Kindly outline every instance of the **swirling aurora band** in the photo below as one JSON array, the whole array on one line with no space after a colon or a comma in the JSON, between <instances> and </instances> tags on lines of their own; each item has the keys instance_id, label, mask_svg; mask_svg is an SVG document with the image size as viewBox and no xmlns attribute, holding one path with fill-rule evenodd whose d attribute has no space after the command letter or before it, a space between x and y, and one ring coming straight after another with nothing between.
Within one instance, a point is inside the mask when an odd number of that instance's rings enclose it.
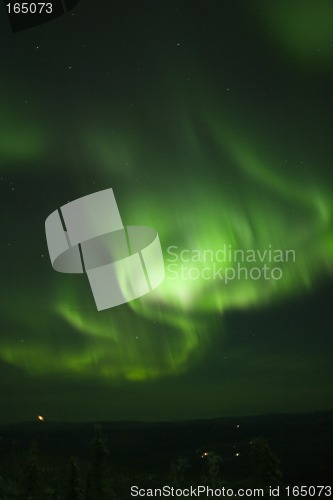
<instances>
[{"instance_id":1,"label":"swirling aurora band","mask_svg":"<svg viewBox=\"0 0 333 500\"><path fill-rule=\"evenodd\" d=\"M86 286L76 281L72 289L63 278L52 312L70 326L68 336L73 331L81 333L80 340L70 347L53 351L51 336L56 334L41 318L30 327L44 330L44 336L19 347L8 338L2 341L0 351L3 359L34 374L53 373L73 373L113 379L143 380L183 372L198 356L202 356L213 335L225 333L220 318L230 309L264 306L272 301L284 299L314 285L324 274L332 270L333 240L331 221L332 206L324 189L295 182L279 175L266 158L260 159L239 140L229 140L229 154L236 166L237 198L231 193L229 184L209 185L209 190L203 190L198 180L189 187L186 195L170 187L162 196L139 192L127 208L126 220L144 220L146 224L159 229L167 268L169 264L166 250L171 244L180 249L211 249L217 251L227 245L237 249L264 251L268 248L285 250L292 249L295 255L294 261L278 263L284 275L281 280L249 279L232 280L227 285L219 280L206 280L200 274L207 262L195 262L199 277L195 280L170 277L154 292L142 298L131 302L119 312L112 310L97 314L88 307L83 306L79 288ZM237 265L227 260L219 265L223 268ZM140 197L146 199L142 210ZM146 212L147 205L154 208ZM249 270L253 264L246 262Z\"/></svg>"},{"instance_id":2,"label":"swirling aurora band","mask_svg":"<svg viewBox=\"0 0 333 500\"><path fill-rule=\"evenodd\" d=\"M118 82L107 83L99 103L98 91L90 105L91 88L81 85L84 80L96 82L96 74L87 73L89 64L85 62L72 86L69 75L75 79L75 71L63 73L61 68L68 67L68 53L55 43L56 58L45 57L44 67L38 59L35 65L44 81L52 82L52 70L60 87L74 91L56 92L51 84L45 96L38 92L26 102L25 89L1 98L0 137L0 160L6 175L14 170L22 178L21 199L26 188L35 183L36 200L25 202L10 199L7 206L15 215L4 222L4 247L14 265L2 276L4 289L3 330L0 342L0 357L6 363L33 376L89 377L108 382L123 380L142 381L183 373L204 356L215 337L233 335L223 325L228 311L256 309L299 295L314 288L333 271L332 195L330 159L321 146L331 137L329 119L318 107L322 100L318 98L325 84L315 94L307 70L326 79L331 67L331 2L320 2L326 9L319 9L313 1L274 2L255 2L264 10L260 19L252 12L258 30L251 41L246 28L252 7L246 8L244 22L235 15L239 29L229 46L221 29L203 31L199 42L193 28L191 50L172 38L150 54L149 67L156 67L162 59L160 77L151 72L152 80L136 80L139 72L132 68L132 49L122 46L121 70L128 73ZM201 273L207 262L195 262L200 277L195 280L169 278L154 292L117 309L96 313L85 278L55 275L48 261L35 258L46 251L42 229L45 215L66 201L97 190L113 186L124 219L128 224L152 226L159 232L167 267L168 247L217 251L227 244L236 249L263 251L268 248L295 251L295 262L280 262L283 276L280 280L232 280L227 285L218 280L204 280ZM31 269L21 257L21 252L34 237L40 246L31 246L28 253L34 264ZM106 53L98 45L98 35L91 56L91 67L95 67L97 54ZM267 53L257 54L258 46L262 47L260 27L264 26ZM73 116L73 123L62 118L66 103ZM25 76L34 90L36 82L27 78L33 73L30 60ZM163 57L166 46L175 48L169 59ZM227 260L218 264L223 270L236 264ZM14 231L17 245L6 248ZM79 95L78 103L70 108L75 90ZM106 29L112 53L116 44ZM222 52L214 52L220 35ZM40 98L46 111L36 112ZM201 77L208 65L207 82ZM165 60L170 62L170 71L165 71ZM99 64L104 73L105 56ZM7 60L11 71L13 57ZM72 183L68 188L66 174Z\"/></svg>"}]
</instances>

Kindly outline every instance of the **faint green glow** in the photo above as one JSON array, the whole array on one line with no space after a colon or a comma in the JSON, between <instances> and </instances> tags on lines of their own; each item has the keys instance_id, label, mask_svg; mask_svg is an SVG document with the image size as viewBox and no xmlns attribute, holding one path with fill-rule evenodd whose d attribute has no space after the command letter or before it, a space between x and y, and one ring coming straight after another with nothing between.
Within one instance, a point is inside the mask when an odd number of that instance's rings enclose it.
<instances>
[{"instance_id":1,"label":"faint green glow","mask_svg":"<svg viewBox=\"0 0 333 500\"><path fill-rule=\"evenodd\" d=\"M331 0L296 0L290 1L286 0L272 1L262 0L261 7L264 13L263 19L266 32L272 33L284 49L299 62L324 67L330 70L332 61L332 42L333 6Z\"/></svg>"},{"instance_id":2,"label":"faint green glow","mask_svg":"<svg viewBox=\"0 0 333 500\"><path fill-rule=\"evenodd\" d=\"M0 132L0 157L2 161L10 161L20 159L31 160L36 158L44 148L44 145L41 137L37 131L33 131L23 129L20 131L15 130L11 135L7 130Z\"/></svg>"},{"instance_id":3,"label":"faint green glow","mask_svg":"<svg viewBox=\"0 0 333 500\"><path fill-rule=\"evenodd\" d=\"M22 116L15 108L10 110L8 103L0 102L1 111L0 122L0 158L2 168L6 165L11 165L11 162L17 160L33 160L41 156L47 146L45 133L31 118L30 113Z\"/></svg>"},{"instance_id":4,"label":"faint green glow","mask_svg":"<svg viewBox=\"0 0 333 500\"><path fill-rule=\"evenodd\" d=\"M136 142L135 136L131 137L124 137L119 133L114 133L111 129L110 131L97 134L93 132L87 132L83 135L83 139L89 146L91 157L91 161L98 164L100 169L115 173L120 176L124 176L126 177L134 173L134 167L138 159L138 146Z\"/></svg>"}]
</instances>

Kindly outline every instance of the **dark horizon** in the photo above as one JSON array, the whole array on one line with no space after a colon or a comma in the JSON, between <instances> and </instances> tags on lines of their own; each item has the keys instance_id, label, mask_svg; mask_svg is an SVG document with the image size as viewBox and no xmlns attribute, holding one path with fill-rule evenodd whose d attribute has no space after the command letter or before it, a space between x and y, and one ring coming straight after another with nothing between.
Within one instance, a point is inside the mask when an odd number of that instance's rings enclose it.
<instances>
[{"instance_id":1,"label":"dark horizon","mask_svg":"<svg viewBox=\"0 0 333 500\"><path fill-rule=\"evenodd\" d=\"M25 469L33 457L36 464L43 464L43 474L50 487L54 482L54 468L57 468L57 480L63 484L62 488L66 490L73 460L80 472L82 487L89 478L89 464L96 456L94 450L104 450L104 457L107 474L105 478L112 489L122 489L126 494L131 484L158 486L173 483L171 472L178 465L185 464L186 476L192 485L202 481L200 474L207 473L207 468L213 460L221 465L215 472L215 481L221 481L225 485L256 487L272 485L277 480L281 488L289 484L331 484L331 465L333 457L332 438L333 411L325 413L234 418L221 418L188 422L120 423L47 423L39 425L35 422L5 426L0 426L2 445L0 459L4 460L4 469L13 478L13 469L20 464ZM255 475L256 463L254 457L257 450L260 463L272 474L264 478ZM282 476L276 475L279 470ZM95 498L105 498L100 495Z\"/></svg>"},{"instance_id":2,"label":"dark horizon","mask_svg":"<svg viewBox=\"0 0 333 500\"><path fill-rule=\"evenodd\" d=\"M83 420L79 421L69 420L54 420L45 418L42 422L37 417L32 420L28 420L12 422L0 422L0 428L9 426L34 425L45 426L49 424L72 425L80 425L89 426L102 425L125 424L142 425L167 424L202 423L221 420L230 421L258 419L264 418L265 419L278 419L282 417L311 417L328 416L333 415L333 410L330 409L319 410L304 412L293 412L289 413L281 412L257 414L231 415L222 415L208 418L206 417L184 420L94 420Z\"/></svg>"}]
</instances>

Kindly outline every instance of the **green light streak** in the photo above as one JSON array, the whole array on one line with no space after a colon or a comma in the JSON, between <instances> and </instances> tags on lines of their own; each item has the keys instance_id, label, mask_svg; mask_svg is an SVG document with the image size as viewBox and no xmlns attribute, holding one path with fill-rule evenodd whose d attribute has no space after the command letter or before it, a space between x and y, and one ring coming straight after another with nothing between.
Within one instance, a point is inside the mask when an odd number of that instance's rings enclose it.
<instances>
[{"instance_id":1,"label":"green light streak","mask_svg":"<svg viewBox=\"0 0 333 500\"><path fill-rule=\"evenodd\" d=\"M200 279L170 279L168 268L166 281L150 294L132 302L122 309L113 309L99 313L92 309L92 301L87 280L59 281L53 292L52 313L37 318L33 312L22 314L22 331L30 331L31 339L23 343L8 336L0 340L0 354L2 359L36 376L46 373L93 377L114 381L123 380L140 381L182 373L203 355L216 334L226 335L220 323L224 313L237 308L263 307L274 301L283 300L316 286L320 279L332 273L333 261L332 200L330 187L324 185L319 175L312 179L305 168L300 173L282 170L276 157L277 144L258 146L255 137L251 137L251 122L244 126L248 133L236 132L236 124L226 125L217 112L210 111L207 103L205 111L195 119L185 112L178 131L179 143L174 139L175 151L183 151L176 166L173 156L162 158L160 167L151 166L158 154L152 145L142 183L134 190L132 184L116 195L126 224L152 226L159 232L166 263L168 267L168 246L176 246L178 253L185 249L216 251L228 245L235 249L263 251L268 248L295 251L297 261L279 263L284 276L279 281L246 279L232 280L227 284L218 279L208 281L202 277L206 262L190 263L199 271ZM140 169L144 163L143 148L134 143L108 141L106 133L92 140L90 154L99 166L98 175L110 186L116 172L122 177L140 176ZM236 263L228 260L217 264L224 272L228 266L235 270ZM64 330L67 339L56 342L58 330ZM200 142L202 122L206 124L206 139ZM33 302L37 302L42 292L35 289ZM128 169L118 172L117 167L128 163ZM149 145L149 139L142 133L141 142ZM247 262L242 265L249 271L253 265ZM133 166L138 153L138 167ZM50 329L50 315L55 323ZM209 155L212 148L216 155ZM37 145L31 148L37 153Z\"/></svg>"}]
</instances>

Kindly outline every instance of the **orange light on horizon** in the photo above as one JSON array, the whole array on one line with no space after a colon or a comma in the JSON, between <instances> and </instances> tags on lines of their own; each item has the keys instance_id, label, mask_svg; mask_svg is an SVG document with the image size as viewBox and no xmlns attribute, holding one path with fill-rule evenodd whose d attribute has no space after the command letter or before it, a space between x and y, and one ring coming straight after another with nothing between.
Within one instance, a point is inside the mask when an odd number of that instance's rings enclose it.
<instances>
[{"instance_id":1,"label":"orange light on horizon","mask_svg":"<svg viewBox=\"0 0 333 500\"><path fill-rule=\"evenodd\" d=\"M42 415L38 415L38 417L37 417L39 421L45 421L44 417Z\"/></svg>"}]
</instances>

